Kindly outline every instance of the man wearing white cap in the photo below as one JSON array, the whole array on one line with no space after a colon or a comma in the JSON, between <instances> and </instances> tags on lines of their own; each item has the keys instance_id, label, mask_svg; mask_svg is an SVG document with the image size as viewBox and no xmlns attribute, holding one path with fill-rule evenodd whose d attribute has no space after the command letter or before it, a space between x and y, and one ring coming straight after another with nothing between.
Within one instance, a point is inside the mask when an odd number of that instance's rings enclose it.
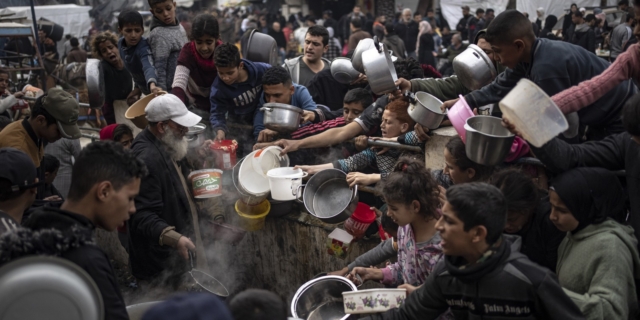
<instances>
[{"instance_id":1,"label":"man wearing white cap","mask_svg":"<svg viewBox=\"0 0 640 320\"><path fill-rule=\"evenodd\" d=\"M197 221L194 221L196 207L191 198L185 178L187 174L180 165L187 153L188 144L185 138L188 128L200 122L201 117L189 111L182 101L176 96L169 93L153 98L145 108L148 125L135 139L132 145L132 152L147 164L149 174L141 180L140 192L135 200L137 213L131 217L128 227L130 231L129 250L132 273L142 286L147 285L151 287L163 286L174 290L182 281L182 277L188 269L189 250L195 251L196 247L189 237L195 240Z\"/></svg>"}]
</instances>

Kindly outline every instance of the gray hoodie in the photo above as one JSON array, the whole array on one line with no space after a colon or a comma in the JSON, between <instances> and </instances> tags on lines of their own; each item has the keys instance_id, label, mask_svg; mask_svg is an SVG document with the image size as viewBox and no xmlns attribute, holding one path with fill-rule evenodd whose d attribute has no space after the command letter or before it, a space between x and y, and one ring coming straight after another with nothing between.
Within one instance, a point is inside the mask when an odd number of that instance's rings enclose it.
<instances>
[{"instance_id":1,"label":"gray hoodie","mask_svg":"<svg viewBox=\"0 0 640 320\"><path fill-rule=\"evenodd\" d=\"M158 79L157 85L165 91L169 91L171 89L179 55L182 48L188 41L185 29L178 23L177 17L175 25L168 25L154 17L151 23L148 41L150 47L153 55L154 65Z\"/></svg>"}]
</instances>

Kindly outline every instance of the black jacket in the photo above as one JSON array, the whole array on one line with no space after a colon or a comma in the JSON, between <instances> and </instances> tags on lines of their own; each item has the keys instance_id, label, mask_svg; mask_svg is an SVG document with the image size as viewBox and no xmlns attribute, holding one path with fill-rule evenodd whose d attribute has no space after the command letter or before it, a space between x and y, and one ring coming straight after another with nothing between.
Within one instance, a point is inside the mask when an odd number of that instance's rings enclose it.
<instances>
[{"instance_id":1,"label":"black jacket","mask_svg":"<svg viewBox=\"0 0 640 320\"><path fill-rule=\"evenodd\" d=\"M469 19L473 16L469 14L470 15L464 16L461 18L456 26L456 30L461 33L462 40L468 40L467 24Z\"/></svg>"},{"instance_id":2,"label":"black jacket","mask_svg":"<svg viewBox=\"0 0 640 320\"><path fill-rule=\"evenodd\" d=\"M339 82L332 76L330 68L327 68L317 73L313 78L308 87L309 92L316 104L324 105L333 111L339 110L343 108L343 103L344 97L349 90L355 88L364 87L361 85L351 86L347 84L343 84ZM327 118L328 121L331 118Z\"/></svg>"},{"instance_id":3,"label":"black jacket","mask_svg":"<svg viewBox=\"0 0 640 320\"><path fill-rule=\"evenodd\" d=\"M284 33L282 31L276 32L275 30L271 29L269 29L268 34L269 36L273 37L276 42L278 48L283 48L283 49L287 47L287 44Z\"/></svg>"},{"instance_id":4,"label":"black jacket","mask_svg":"<svg viewBox=\"0 0 640 320\"><path fill-rule=\"evenodd\" d=\"M592 141L577 145L571 145L556 138L552 140L540 148L536 148L531 145L532 150L541 161L546 165L547 169L555 173L560 173L576 167L601 167L612 171L625 170L627 187L630 203L629 224L634 228L636 238L640 239L640 145L632 141L629 133L626 132L610 136L600 141Z\"/></svg>"},{"instance_id":5,"label":"black jacket","mask_svg":"<svg viewBox=\"0 0 640 320\"><path fill-rule=\"evenodd\" d=\"M141 180L140 192L135 201L137 211L128 222L129 232L129 251L132 273L137 279L148 280L154 278L164 271L174 275L187 271L187 264L177 253L175 249L168 246L160 246L159 241L162 231L169 226L174 226L177 232L188 237L194 234L193 223L188 200L177 171L172 163L169 155L162 144L149 130L145 128L135 139L132 145L132 153L144 161L149 171L148 175Z\"/></svg>"},{"instance_id":6,"label":"black jacket","mask_svg":"<svg viewBox=\"0 0 640 320\"><path fill-rule=\"evenodd\" d=\"M456 319L506 320L511 319L584 319L582 312L564 292L555 275L547 269L532 262L510 245L509 241L504 239L494 254L481 263L461 269L466 263L463 258L447 256L436 266L423 285L410 295L401 307L382 314L375 314L371 319L403 320L407 319L435 319L450 308Z\"/></svg>"},{"instance_id":7,"label":"black jacket","mask_svg":"<svg viewBox=\"0 0 640 320\"><path fill-rule=\"evenodd\" d=\"M24 226L34 231L45 233L18 233L29 236L11 237L12 241L25 241L33 243L28 246L14 246L14 248L30 248L35 252L20 252L25 255L36 254L54 255L68 260L78 265L88 273L99 288L104 303L105 313L105 319L129 319L124 301L115 276L114 271L106 254L94 243L92 238L95 227L86 217L56 208L44 207L31 214L28 220L24 222ZM39 248L37 243L46 243L48 249ZM54 232L58 236L49 236Z\"/></svg>"},{"instance_id":8,"label":"black jacket","mask_svg":"<svg viewBox=\"0 0 640 320\"><path fill-rule=\"evenodd\" d=\"M430 65L435 68L437 66L435 58L433 54L435 50L435 44L433 39L433 35L428 33L424 33L426 34L421 35L419 40L420 44L418 51L418 60L421 64L425 64Z\"/></svg>"},{"instance_id":9,"label":"black jacket","mask_svg":"<svg viewBox=\"0 0 640 320\"><path fill-rule=\"evenodd\" d=\"M595 33L593 29L584 23L583 25L577 26L573 34L571 39L571 43L579 46L584 48L588 51L595 54L596 43L595 40Z\"/></svg>"},{"instance_id":10,"label":"black jacket","mask_svg":"<svg viewBox=\"0 0 640 320\"><path fill-rule=\"evenodd\" d=\"M419 32L419 24L412 20L407 24L403 22L399 22L395 27L396 34L403 40L407 53L415 52L416 48L417 40Z\"/></svg>"}]
</instances>

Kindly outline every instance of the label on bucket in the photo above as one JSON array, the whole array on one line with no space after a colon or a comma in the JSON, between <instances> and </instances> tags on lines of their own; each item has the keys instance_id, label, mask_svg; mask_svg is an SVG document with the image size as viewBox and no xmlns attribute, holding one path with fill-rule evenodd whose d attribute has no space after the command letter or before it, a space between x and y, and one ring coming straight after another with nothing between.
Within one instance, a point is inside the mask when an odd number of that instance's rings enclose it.
<instances>
[{"instance_id":1,"label":"label on bucket","mask_svg":"<svg viewBox=\"0 0 640 320\"><path fill-rule=\"evenodd\" d=\"M231 155L228 153L224 153L223 156L223 166L226 170L227 169L231 168Z\"/></svg>"},{"instance_id":2,"label":"label on bucket","mask_svg":"<svg viewBox=\"0 0 640 320\"><path fill-rule=\"evenodd\" d=\"M189 179L191 182L194 198L205 198L216 197L221 195L221 173L217 170L202 170L206 172L195 172L190 175Z\"/></svg>"}]
</instances>

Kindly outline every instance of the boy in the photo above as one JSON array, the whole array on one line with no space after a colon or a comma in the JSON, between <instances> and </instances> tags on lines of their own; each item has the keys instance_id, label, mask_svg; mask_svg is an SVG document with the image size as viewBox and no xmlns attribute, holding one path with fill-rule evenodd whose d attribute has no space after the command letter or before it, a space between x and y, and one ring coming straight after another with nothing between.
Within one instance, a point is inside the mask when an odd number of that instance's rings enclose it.
<instances>
[{"instance_id":1,"label":"boy","mask_svg":"<svg viewBox=\"0 0 640 320\"><path fill-rule=\"evenodd\" d=\"M24 211L28 209L35 201L38 183L37 173L36 168L28 155L21 151L13 148L2 148L0 151L0 184L0 234L17 229L21 223Z\"/></svg>"},{"instance_id":2,"label":"boy","mask_svg":"<svg viewBox=\"0 0 640 320\"><path fill-rule=\"evenodd\" d=\"M69 41L71 48L66 57L66 62L67 64L74 63L86 63L88 56L87 57L87 52L79 48L79 42L77 38L73 37Z\"/></svg>"},{"instance_id":3,"label":"boy","mask_svg":"<svg viewBox=\"0 0 640 320\"><path fill-rule=\"evenodd\" d=\"M481 318L486 320L497 319L584 319L582 313L565 293L552 272L531 262L527 257L518 252L502 234L505 225L507 210L505 198L497 188L485 183L468 183L452 186L447 191L441 217L436 226L442 238L441 244L445 255L443 262L438 264L424 284L411 294L400 308L373 316L368 319L436 319L449 308L456 319Z\"/></svg>"},{"instance_id":4,"label":"boy","mask_svg":"<svg viewBox=\"0 0 640 320\"><path fill-rule=\"evenodd\" d=\"M472 109L498 102L523 78L531 80L550 96L602 73L610 65L590 52L568 43L546 39L536 39L530 21L516 10L507 10L496 17L486 31L486 39L491 45L496 61L509 68L496 78L494 82L480 89L467 94L464 98ZM611 134L623 132L620 113L625 102L637 90L631 81L625 81L591 105L578 112L581 127L590 126L587 134L588 140L599 140ZM443 105L449 109L458 99L446 101Z\"/></svg>"},{"instance_id":5,"label":"boy","mask_svg":"<svg viewBox=\"0 0 640 320\"><path fill-rule=\"evenodd\" d=\"M120 56L123 60L126 68L130 73L136 86L134 95L139 96L141 92L146 95L159 92L160 88L156 86L157 82L156 70L153 64L153 57L146 38L142 37L144 31L143 18L139 12L127 10L120 13L118 17L118 30L123 37L118 40L118 45Z\"/></svg>"},{"instance_id":6,"label":"boy","mask_svg":"<svg viewBox=\"0 0 640 320\"><path fill-rule=\"evenodd\" d=\"M188 41L184 28L180 25L175 13L176 7L176 3L172 0L148 0L149 5L154 16L150 26L151 30L149 34L148 42L152 52L154 64L157 74L157 86L166 91L171 90L179 54L182 48Z\"/></svg>"},{"instance_id":7,"label":"boy","mask_svg":"<svg viewBox=\"0 0 640 320\"><path fill-rule=\"evenodd\" d=\"M227 110L230 122L246 125L253 125L256 112L263 92L262 83L262 78L266 70L271 67L269 64L241 59L238 48L234 44L226 43L217 47L214 52L214 62L217 68L218 76L212 84L210 100L211 104L210 121L217 140L225 140L228 130L225 117ZM241 133L244 138L252 140L251 134Z\"/></svg>"},{"instance_id":8,"label":"boy","mask_svg":"<svg viewBox=\"0 0 640 320\"><path fill-rule=\"evenodd\" d=\"M58 201L63 200L61 195L52 183L56 179L60 165L60 161L54 156L50 154L45 154L43 158L43 162L42 166L43 168L45 180L44 181L44 195L46 201Z\"/></svg>"},{"instance_id":9,"label":"boy","mask_svg":"<svg viewBox=\"0 0 640 320\"><path fill-rule=\"evenodd\" d=\"M53 228L67 244L51 245L53 252L49 253L69 260L84 269L96 283L104 302L104 319L129 319L112 267L106 254L92 242L91 238L96 226L110 232L124 224L135 211L134 200L139 191L141 178L147 174L147 170L143 162L114 142L98 141L89 145L82 150L73 168L72 179L68 199L62 204L61 208L43 207L35 211L23 225L39 234ZM75 245L67 245L70 241ZM35 232L32 237L38 237ZM22 254L31 254L23 251Z\"/></svg>"}]
</instances>

